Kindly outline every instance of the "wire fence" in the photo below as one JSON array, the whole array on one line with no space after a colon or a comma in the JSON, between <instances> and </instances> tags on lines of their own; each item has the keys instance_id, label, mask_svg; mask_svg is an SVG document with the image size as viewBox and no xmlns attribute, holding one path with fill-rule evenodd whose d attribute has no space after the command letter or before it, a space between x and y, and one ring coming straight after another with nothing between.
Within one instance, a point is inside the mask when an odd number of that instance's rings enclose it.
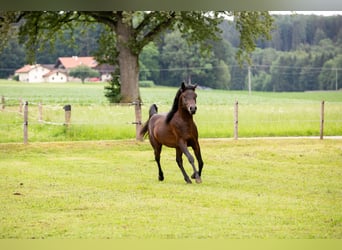
<instances>
[{"instance_id":1,"label":"wire fence","mask_svg":"<svg viewBox=\"0 0 342 250\"><path fill-rule=\"evenodd\" d=\"M67 102L63 102L51 104L45 104L42 102L34 102L22 99L22 98L17 99L15 98L6 98L2 96L1 101L1 107L0 111L4 112L18 114L16 115L23 116L24 114L24 107L25 105L30 107L30 111L28 114L28 118L31 124L43 124L64 126L70 122L71 117L63 116L71 110L71 105ZM122 109L122 112L115 112L116 117L127 113L128 109L134 110L130 107L135 105L135 103L131 103L117 104L109 106L99 105L95 105L92 103L87 104L83 103L80 105L74 99L78 114L77 120L73 121L73 125L87 125L91 124L104 125L112 125L114 121L110 121L107 119L93 120L91 113L98 112L100 108L103 112L104 118L106 113L108 115L114 115L110 114L114 107ZM120 122L123 124L133 124L135 121L127 122ZM84 116L81 119L80 116ZM7 125L2 123L1 125Z\"/></svg>"},{"instance_id":2,"label":"wire fence","mask_svg":"<svg viewBox=\"0 0 342 250\"><path fill-rule=\"evenodd\" d=\"M138 132L142 124L147 120L149 104L138 105L134 103L113 105L92 105L61 103L45 104L41 102L32 102L21 99L1 97L0 116L0 142L43 141L70 140L94 140L138 138ZM319 136L322 140L325 135L342 135L342 107L341 103L313 102L304 103L294 102L283 104L248 104L236 102L231 105L210 105L200 106L194 118L199 130L200 137L213 138L232 138L270 136ZM167 111L169 106L161 103L160 111ZM141 116L136 116L139 111Z\"/></svg>"}]
</instances>

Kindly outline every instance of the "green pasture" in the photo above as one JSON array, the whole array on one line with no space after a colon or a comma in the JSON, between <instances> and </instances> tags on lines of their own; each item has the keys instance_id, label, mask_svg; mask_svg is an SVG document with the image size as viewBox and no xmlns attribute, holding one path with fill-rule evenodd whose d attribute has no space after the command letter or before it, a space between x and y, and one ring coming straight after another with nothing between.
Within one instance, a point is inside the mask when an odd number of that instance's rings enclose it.
<instances>
[{"instance_id":1,"label":"green pasture","mask_svg":"<svg viewBox=\"0 0 342 250\"><path fill-rule=\"evenodd\" d=\"M0 112L0 142L23 142L23 116L19 112L19 99L29 102L29 142L96 140L129 139L135 138L135 121L134 106L128 104L122 105L109 105L104 95L104 84L95 83L77 83L51 84L47 83L37 84L29 84L2 80L0 84L0 96L5 96L5 109ZM204 90L198 88L198 111L195 117L201 138L232 138L234 131L234 105L237 100L239 104L239 137L286 136L319 136L320 127L321 101L325 99L325 120L324 134L328 136L342 135L342 91L293 93L276 93L254 92L250 95L245 91ZM142 106L143 122L147 119L149 106L153 103L157 103L160 112L168 112L171 107L177 88L157 87L155 88L141 88L141 94L144 105ZM64 113L63 106L69 103L72 107L71 125L68 129L64 125ZM38 121L38 103L43 104L43 122Z\"/></svg>"},{"instance_id":2,"label":"green pasture","mask_svg":"<svg viewBox=\"0 0 342 250\"><path fill-rule=\"evenodd\" d=\"M25 145L21 143L0 143L0 217L1 221L0 238L5 239L85 239L236 239L342 239L342 167L342 140L284 139L245 139L236 141L229 139L202 139L200 142L205 163L202 176L203 184L186 184L176 164L174 150L165 148L162 154L162 165L166 180L160 183L157 179L157 169L149 143L130 140L79 142L38 142ZM185 161L186 171L191 174L190 165Z\"/></svg>"}]
</instances>

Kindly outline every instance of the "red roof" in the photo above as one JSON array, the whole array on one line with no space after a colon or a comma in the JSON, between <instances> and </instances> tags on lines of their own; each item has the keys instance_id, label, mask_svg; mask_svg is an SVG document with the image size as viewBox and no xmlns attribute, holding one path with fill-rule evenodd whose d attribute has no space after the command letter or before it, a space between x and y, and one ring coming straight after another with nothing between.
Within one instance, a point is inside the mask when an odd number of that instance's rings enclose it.
<instances>
[{"instance_id":1,"label":"red roof","mask_svg":"<svg viewBox=\"0 0 342 250\"><path fill-rule=\"evenodd\" d=\"M68 69L76 67L82 65L84 65L92 68L97 66L98 64L94 58L95 57L82 57L74 56L72 57L59 57L59 59L58 59L65 69Z\"/></svg>"},{"instance_id":2,"label":"red roof","mask_svg":"<svg viewBox=\"0 0 342 250\"><path fill-rule=\"evenodd\" d=\"M62 74L66 76L66 73L63 72L59 70L52 70L50 71L44 75L43 76L43 77L47 77L54 74L54 73L58 73Z\"/></svg>"},{"instance_id":3,"label":"red roof","mask_svg":"<svg viewBox=\"0 0 342 250\"><path fill-rule=\"evenodd\" d=\"M17 73L27 73L36 66L32 65L26 65L21 68L15 71Z\"/></svg>"},{"instance_id":4,"label":"red roof","mask_svg":"<svg viewBox=\"0 0 342 250\"><path fill-rule=\"evenodd\" d=\"M20 68L14 72L17 73L27 73L34 69L38 67L40 67L50 70L48 66L47 65L45 66L38 64L34 64L36 65L26 65L21 68Z\"/></svg>"}]
</instances>

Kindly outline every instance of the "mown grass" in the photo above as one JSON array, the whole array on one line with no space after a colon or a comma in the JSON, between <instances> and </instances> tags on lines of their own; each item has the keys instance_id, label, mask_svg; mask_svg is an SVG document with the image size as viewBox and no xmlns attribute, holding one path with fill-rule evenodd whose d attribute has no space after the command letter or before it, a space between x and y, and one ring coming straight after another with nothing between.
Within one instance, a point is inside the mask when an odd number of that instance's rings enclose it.
<instances>
[{"instance_id":1,"label":"mown grass","mask_svg":"<svg viewBox=\"0 0 342 250\"><path fill-rule=\"evenodd\" d=\"M135 138L135 126L131 123L135 121L134 106L127 105L109 105L103 94L103 84L94 83L40 84L27 84L8 81L0 81L0 95L6 96L6 107L4 112L0 112L0 142L23 142L23 116L18 113L19 107L19 97L29 101L29 141L51 141L128 139ZM195 117L201 138L232 138L234 131L234 104L237 99L239 103L239 137L279 136L318 136L320 129L321 100L325 100L325 135L342 135L342 91L295 93L273 93L253 92L251 96L245 91L198 90L198 111ZM157 103L160 112L169 112L177 88L157 87L155 88L141 88L141 94L144 104L142 108L143 116L143 122L147 119L149 106L153 103ZM64 125L64 112L63 106L67 104L71 104L72 108L71 125L67 130ZM43 102L43 120L51 124L38 122L38 102Z\"/></svg>"},{"instance_id":2,"label":"mown grass","mask_svg":"<svg viewBox=\"0 0 342 250\"><path fill-rule=\"evenodd\" d=\"M342 239L342 167L342 140L304 140L298 139L258 140L200 140L205 165L202 178L203 184L186 185L176 164L174 150L165 148L162 154L162 164L166 180L160 183L157 179L157 168L153 158L153 153L148 142L122 141L74 142L16 144L0 144L0 190L1 218L0 238L26 239L30 238L151 239L158 238L185 239L194 238L217 239L221 238L236 239L283 239L307 239L316 238ZM191 173L190 166L186 163L186 170Z\"/></svg>"}]
</instances>

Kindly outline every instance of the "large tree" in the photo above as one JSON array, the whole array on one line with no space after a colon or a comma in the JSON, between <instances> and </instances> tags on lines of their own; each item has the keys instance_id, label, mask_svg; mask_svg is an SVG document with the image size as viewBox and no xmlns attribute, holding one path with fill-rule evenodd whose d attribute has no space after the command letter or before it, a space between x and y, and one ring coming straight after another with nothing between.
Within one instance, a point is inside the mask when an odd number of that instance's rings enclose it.
<instances>
[{"instance_id":1,"label":"large tree","mask_svg":"<svg viewBox=\"0 0 342 250\"><path fill-rule=\"evenodd\" d=\"M218 39L220 30L218 25L225 17L230 16L234 17L237 29L240 33L240 49L236 56L241 60L248 58L249 53L254 50L256 41L259 37L268 38L272 27L273 18L266 12L219 12L185 11L181 12L175 11L92 11L85 12L81 11L19 11L17 12L4 12L0 13L0 45L4 45L10 34L14 34L13 30L17 30L17 32L20 42L24 44L30 60L34 62L34 54L39 48L40 44L45 44L49 40L52 45L54 35L62 29L68 28L72 29L73 23L77 22L82 24L98 22L104 24L109 32L113 34L115 44L107 44L111 51L109 57L104 59L118 64L119 70L121 89L121 102L129 102L140 100L138 81L139 77L139 55L144 47L151 41L152 41L164 31L178 29L190 43L200 42L202 50L208 49L209 44L208 40Z\"/></svg>"}]
</instances>

